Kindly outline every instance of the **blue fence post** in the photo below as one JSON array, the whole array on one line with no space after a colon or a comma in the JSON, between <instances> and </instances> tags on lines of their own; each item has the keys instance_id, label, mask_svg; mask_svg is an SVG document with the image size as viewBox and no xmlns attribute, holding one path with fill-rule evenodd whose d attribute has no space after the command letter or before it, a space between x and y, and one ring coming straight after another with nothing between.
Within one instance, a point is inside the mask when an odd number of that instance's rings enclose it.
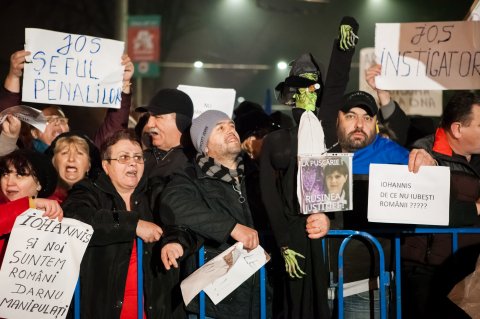
<instances>
[{"instance_id":1,"label":"blue fence post","mask_svg":"<svg viewBox=\"0 0 480 319\"><path fill-rule=\"evenodd\" d=\"M203 290L202 290L199 295L199 313L200 319L205 319L205 294ZM199 255L198 257L199 263L199 267L200 267L205 263L204 254L204 247L202 246L199 251Z\"/></svg>"},{"instance_id":2,"label":"blue fence post","mask_svg":"<svg viewBox=\"0 0 480 319\"><path fill-rule=\"evenodd\" d=\"M137 238L137 315L138 319L143 319L143 308L144 310L143 303L143 241L141 238Z\"/></svg>"},{"instance_id":3,"label":"blue fence post","mask_svg":"<svg viewBox=\"0 0 480 319\"><path fill-rule=\"evenodd\" d=\"M389 284L389 278L388 273L385 272L385 259L383 249L381 245L377 239L368 233L366 232L347 230L330 230L328 235L334 235L349 236L343 240L339 250L338 263L339 272L338 279L338 303L339 319L343 319L343 281L344 283L343 274L343 253L348 243L353 236L361 236L369 239L376 248L378 252L379 256L380 272L379 277L380 285L379 283L380 301L380 318L385 319L387 314L386 303L386 288Z\"/></svg>"},{"instance_id":4,"label":"blue fence post","mask_svg":"<svg viewBox=\"0 0 480 319\"><path fill-rule=\"evenodd\" d=\"M79 277L75 288L74 297L74 319L80 319L80 277Z\"/></svg>"},{"instance_id":5,"label":"blue fence post","mask_svg":"<svg viewBox=\"0 0 480 319\"><path fill-rule=\"evenodd\" d=\"M400 238L399 234L395 234L395 276L396 304L395 302L396 310L396 317L397 319L401 319L402 317L402 312L401 305L402 301L401 294L401 245Z\"/></svg>"},{"instance_id":6,"label":"blue fence post","mask_svg":"<svg viewBox=\"0 0 480 319\"><path fill-rule=\"evenodd\" d=\"M266 275L265 266L260 267L260 317L261 319L265 319L267 318L266 295Z\"/></svg>"}]
</instances>

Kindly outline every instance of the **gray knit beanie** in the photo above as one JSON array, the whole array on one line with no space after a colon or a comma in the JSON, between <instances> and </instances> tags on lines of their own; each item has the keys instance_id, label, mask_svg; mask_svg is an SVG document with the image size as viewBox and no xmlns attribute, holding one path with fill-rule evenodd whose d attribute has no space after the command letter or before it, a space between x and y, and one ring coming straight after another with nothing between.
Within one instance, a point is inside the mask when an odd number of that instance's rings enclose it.
<instances>
[{"instance_id":1,"label":"gray knit beanie","mask_svg":"<svg viewBox=\"0 0 480 319\"><path fill-rule=\"evenodd\" d=\"M192 121L190 132L192 142L196 150L201 153L204 153L206 147L211 133L216 124L224 120L230 120L229 116L223 112L215 110L208 110L203 113Z\"/></svg>"}]
</instances>

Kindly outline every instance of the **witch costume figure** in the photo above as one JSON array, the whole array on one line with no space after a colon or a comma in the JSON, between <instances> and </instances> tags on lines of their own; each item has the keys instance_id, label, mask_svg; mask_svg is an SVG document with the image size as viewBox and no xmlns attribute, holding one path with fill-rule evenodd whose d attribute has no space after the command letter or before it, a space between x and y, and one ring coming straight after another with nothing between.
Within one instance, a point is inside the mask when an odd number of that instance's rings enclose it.
<instances>
[{"instance_id":1,"label":"witch costume figure","mask_svg":"<svg viewBox=\"0 0 480 319\"><path fill-rule=\"evenodd\" d=\"M307 215L301 214L297 193L298 125L293 128L278 130L267 135L264 141L260 162L260 180L262 196L277 244L285 261L284 317L296 319L330 318L328 305L328 272L324 261L321 239L309 239L305 231ZM292 106L292 114L297 124L305 111L312 111L321 122L324 134L319 138L318 143L324 143L326 149L331 148L337 142L336 129L336 119L349 78L350 67L357 39L358 24L354 18L344 17L340 23L339 38L334 41L326 79L323 84L320 69L312 54L303 54L290 64L291 69L288 77L276 87L279 102Z\"/></svg>"}]
</instances>

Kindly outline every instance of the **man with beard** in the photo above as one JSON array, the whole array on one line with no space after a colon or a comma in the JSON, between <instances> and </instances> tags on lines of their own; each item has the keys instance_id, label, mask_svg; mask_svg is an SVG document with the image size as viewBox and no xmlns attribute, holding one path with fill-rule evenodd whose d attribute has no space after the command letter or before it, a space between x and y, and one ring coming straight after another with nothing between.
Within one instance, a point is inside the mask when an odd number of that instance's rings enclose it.
<instances>
[{"instance_id":1,"label":"man with beard","mask_svg":"<svg viewBox=\"0 0 480 319\"><path fill-rule=\"evenodd\" d=\"M354 91L344 96L344 101L338 112L337 127L338 144L329 152L347 152L354 153L353 160L353 211L330 213L331 229L344 229L367 230L383 229L389 225L376 223L372 224L367 221L368 176L370 163L383 164L408 164L409 154L408 150L394 142L377 134L377 118L378 108L374 99L369 93L362 91ZM374 312L377 318L380 312L379 305L379 294L377 280L379 273L378 255L375 248L366 240L353 238L344 252L344 310L345 318L371 318ZM337 238L328 238L328 264L330 273L337 279L338 267L338 251L342 240ZM307 219L307 232L310 238L321 238L324 234L324 229L320 227L321 214L312 214ZM386 268L391 270L390 263L392 257L390 253L392 241L388 238L384 238L377 236L385 252Z\"/></svg>"},{"instance_id":2,"label":"man with beard","mask_svg":"<svg viewBox=\"0 0 480 319\"><path fill-rule=\"evenodd\" d=\"M193 252L203 243L205 248L205 261L210 260L237 242L242 242L245 249L255 249L259 244L258 232L253 228L253 221L246 197L246 190L239 134L236 132L234 123L224 112L209 110L194 119L190 130L192 141L197 152L194 163L183 170L174 173L171 181L162 193L160 215L163 225L179 227L191 232L197 239L196 245L189 245L174 237L168 238L172 242L180 243L185 251L179 254L171 253L162 254L162 260L166 268L178 267L177 259L182 256L189 257L185 262L185 270L189 273L196 269ZM215 305L206 297L206 315L215 318L259 318L259 286L258 277L255 273L222 301ZM198 297L187 305L188 310L198 313Z\"/></svg>"}]
</instances>

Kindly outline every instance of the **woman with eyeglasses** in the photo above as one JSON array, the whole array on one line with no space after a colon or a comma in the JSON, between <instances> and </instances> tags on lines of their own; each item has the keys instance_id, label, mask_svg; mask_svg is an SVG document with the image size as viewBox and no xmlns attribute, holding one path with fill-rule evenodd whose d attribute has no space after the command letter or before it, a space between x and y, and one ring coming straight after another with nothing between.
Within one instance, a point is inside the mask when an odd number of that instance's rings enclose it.
<instances>
[{"instance_id":1,"label":"woman with eyeglasses","mask_svg":"<svg viewBox=\"0 0 480 319\"><path fill-rule=\"evenodd\" d=\"M52 198L48 199L54 191L57 181L57 175L52 165L46 156L30 150L23 149L14 151L0 159L0 186L1 190L0 199L0 264L2 262L10 232L18 215L30 208L34 208L45 210L44 216L54 219L58 217L60 221L63 217L63 212L58 202Z\"/></svg>"},{"instance_id":2,"label":"woman with eyeglasses","mask_svg":"<svg viewBox=\"0 0 480 319\"><path fill-rule=\"evenodd\" d=\"M146 195L146 180L142 178L144 171L144 160L141 145L133 130L128 129L116 132L104 142L101 148L102 166L103 170L95 180L85 179L74 185L62 206L66 216L80 220L93 226L94 232L82 262L80 272L81 294L81 318L137 318L137 249L135 240L138 235L144 242L143 266L144 286L144 318L169 318L160 313L162 305L158 305L158 299L152 297L161 285L153 275L156 260L151 260L153 244L159 240L163 232L161 228L154 223Z\"/></svg>"}]
</instances>

